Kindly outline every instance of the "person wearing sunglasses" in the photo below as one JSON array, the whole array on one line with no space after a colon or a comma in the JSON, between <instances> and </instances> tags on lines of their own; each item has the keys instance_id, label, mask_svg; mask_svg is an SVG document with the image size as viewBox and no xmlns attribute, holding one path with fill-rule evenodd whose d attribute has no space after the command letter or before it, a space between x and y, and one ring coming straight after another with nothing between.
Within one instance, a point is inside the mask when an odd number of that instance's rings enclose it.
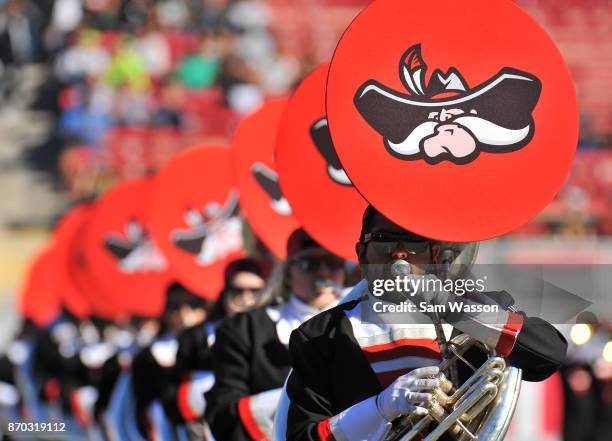
<instances>
[{"instance_id":1,"label":"person wearing sunglasses","mask_svg":"<svg viewBox=\"0 0 612 441\"><path fill-rule=\"evenodd\" d=\"M248 311L259 305L265 284L263 268L258 261L250 258L233 259L226 267L224 273L224 286L206 321L187 328L177 336L178 345L174 369L177 374L173 377L174 381L165 385L163 394L159 397L169 421L176 427L183 427L197 439L209 439L206 426L201 424L206 406L204 395L214 384L215 378L213 373L211 347L214 343L216 328L224 318Z\"/></svg>"},{"instance_id":2,"label":"person wearing sunglasses","mask_svg":"<svg viewBox=\"0 0 612 441\"><path fill-rule=\"evenodd\" d=\"M567 343L562 335L549 323L513 310L505 296L485 295L489 304L504 299L494 320L479 313L461 315L439 314L437 327L427 314L404 313L401 320L389 320L389 316L372 314L374 302L398 304L410 298L394 289L379 296L372 295L373 281L379 278L385 279L397 273L424 279L443 277L448 268L469 245L442 243L410 232L387 219L370 205L364 213L361 233L356 250L363 278L338 306L326 311L307 321L292 333L290 344L291 371L278 407L274 440L309 441L345 440L350 441L378 441L386 438L396 418L405 415L425 416L430 412L424 403L432 399L434 393L448 384L438 367L442 358L440 331L448 338L461 332L493 348L512 365L523 370L523 380L542 381L559 369L565 357ZM454 294L418 292L419 299L430 304L440 304L451 300Z\"/></svg>"},{"instance_id":3,"label":"person wearing sunglasses","mask_svg":"<svg viewBox=\"0 0 612 441\"><path fill-rule=\"evenodd\" d=\"M216 326L220 321L226 317L230 317L238 313L246 312L261 304L264 287L265 287L264 270L259 262L251 258L235 259L227 265L224 274L224 285L216 304L212 311L208 322Z\"/></svg>"},{"instance_id":4,"label":"person wearing sunglasses","mask_svg":"<svg viewBox=\"0 0 612 441\"><path fill-rule=\"evenodd\" d=\"M306 320L320 312L337 304L345 278L345 262L322 247L302 229L297 229L288 239L286 260L271 277L263 296L271 302L266 306L228 318L217 329L216 340L213 350L215 385L206 395L206 418L216 439L238 441L271 439L274 416L282 387L290 368L288 346L291 332Z\"/></svg>"}]
</instances>

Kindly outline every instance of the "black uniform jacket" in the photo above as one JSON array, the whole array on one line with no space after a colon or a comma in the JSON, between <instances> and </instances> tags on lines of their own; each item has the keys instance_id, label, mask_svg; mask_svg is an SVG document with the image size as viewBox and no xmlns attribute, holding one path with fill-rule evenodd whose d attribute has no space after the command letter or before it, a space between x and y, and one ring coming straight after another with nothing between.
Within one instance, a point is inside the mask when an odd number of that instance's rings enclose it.
<instances>
[{"instance_id":1,"label":"black uniform jacket","mask_svg":"<svg viewBox=\"0 0 612 441\"><path fill-rule=\"evenodd\" d=\"M289 335L279 337L275 323L270 317L265 308L260 308L255 310L226 319L217 329L216 340L212 350L215 379L215 385L206 395L207 404L206 418L216 439L221 441L225 440L238 441L257 439L261 437L253 417L249 412L248 400L250 395L282 387L290 369L288 349L279 338L288 339Z\"/></svg>"},{"instance_id":2,"label":"black uniform jacket","mask_svg":"<svg viewBox=\"0 0 612 441\"><path fill-rule=\"evenodd\" d=\"M398 360L380 358L384 352L405 361L408 366L413 362L412 368L438 364L440 357L438 344L431 344L427 339L402 337L385 344L373 344L370 351L354 334L356 316L350 317L351 313L362 300L357 299L339 305L308 320L292 333L290 344L290 356L293 369L288 379L286 388L289 401L286 415L286 439L291 441L316 440L332 440L343 437L335 437L330 425L330 419L344 410L381 392L394 378L410 370L383 372L387 363L394 363ZM523 369L523 379L529 381L542 381L560 368L565 356L567 344L564 338L553 326L538 318L530 318L523 315L522 326L508 347L510 352L506 356L510 364ZM423 363L427 358L432 361Z\"/></svg>"}]
</instances>

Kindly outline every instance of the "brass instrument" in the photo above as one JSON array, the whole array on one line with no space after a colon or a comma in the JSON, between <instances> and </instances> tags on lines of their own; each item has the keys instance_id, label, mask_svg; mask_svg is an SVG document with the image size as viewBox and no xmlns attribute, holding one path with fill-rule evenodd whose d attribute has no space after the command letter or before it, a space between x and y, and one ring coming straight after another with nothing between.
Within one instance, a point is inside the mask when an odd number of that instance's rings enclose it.
<instances>
[{"instance_id":1,"label":"brass instrument","mask_svg":"<svg viewBox=\"0 0 612 441\"><path fill-rule=\"evenodd\" d=\"M433 321L439 346L444 359L439 366L445 377L440 377L440 386L430 402L422 404L430 410L427 416L404 415L396 419L384 441L410 441L422 434L425 441L433 441L445 436L460 441L501 441L505 437L517 403L522 379L521 370L510 366L490 348L466 334L461 334L447 341L439 318L434 314ZM461 277L473 263L478 249L478 244L469 244L457 250L445 264L442 277ZM276 417L275 428L275 440L283 440L286 433L287 409L287 393L283 393ZM403 276L412 273L409 264L405 262L394 262L393 275ZM460 384L459 378L460 370L471 372L467 379ZM473 351L484 361L480 364L473 361Z\"/></svg>"},{"instance_id":2,"label":"brass instrument","mask_svg":"<svg viewBox=\"0 0 612 441\"><path fill-rule=\"evenodd\" d=\"M505 437L517 403L521 384L522 374L520 369L508 366L503 358L496 356L495 352L482 343L465 334L459 335L447 342L439 317L435 313L432 319L436 333L438 343L444 358L440 365L440 387L436 391L431 401L423 404L429 410L429 414L424 417L409 415L398 418L393 424L392 430L386 437L385 441L409 441L420 435L424 436L424 441L436 441L445 434L458 441L478 440L483 441L501 441ZM471 244L450 257L447 262L443 262L442 277L458 277L473 264L478 247ZM466 352L478 350L485 359L481 366L476 366L466 358ZM458 367L461 362L472 374L459 386ZM435 427L427 434L430 425Z\"/></svg>"},{"instance_id":3,"label":"brass instrument","mask_svg":"<svg viewBox=\"0 0 612 441\"><path fill-rule=\"evenodd\" d=\"M451 340L446 346L449 355L440 365L440 370L447 373L460 362L465 364L474 373L462 384L456 388L450 381L443 378L439 389L435 392L432 400L423 406L430 410L426 417L403 416L394 422L392 431L387 436L387 440L409 441L420 435L425 435L425 441L435 441L447 432L452 438L459 441L474 440L500 441L505 437L517 402L522 377L520 369L507 366L504 359L496 356L481 343L463 333ZM476 367L464 357L465 352L475 347L482 349L488 357L481 366ZM438 424L428 435L426 430L432 423Z\"/></svg>"}]
</instances>

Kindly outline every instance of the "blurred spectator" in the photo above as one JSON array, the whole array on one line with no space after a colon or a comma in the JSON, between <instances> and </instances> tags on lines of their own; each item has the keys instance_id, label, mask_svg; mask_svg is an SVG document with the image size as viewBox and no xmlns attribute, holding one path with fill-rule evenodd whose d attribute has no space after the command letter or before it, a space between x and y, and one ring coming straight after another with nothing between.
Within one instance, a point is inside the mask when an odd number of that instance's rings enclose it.
<instances>
[{"instance_id":1,"label":"blurred spectator","mask_svg":"<svg viewBox=\"0 0 612 441\"><path fill-rule=\"evenodd\" d=\"M122 7L120 15L124 25L124 30L131 32L137 32L146 27L150 20L150 10L154 7L154 2L150 0L134 0L130 1L124 1Z\"/></svg>"},{"instance_id":2,"label":"blurred spectator","mask_svg":"<svg viewBox=\"0 0 612 441\"><path fill-rule=\"evenodd\" d=\"M266 31L271 22L271 13L270 9L266 3L260 0L235 0L229 4L227 12L227 20L232 29L240 33L253 33Z\"/></svg>"},{"instance_id":3,"label":"blurred spectator","mask_svg":"<svg viewBox=\"0 0 612 441\"><path fill-rule=\"evenodd\" d=\"M199 51L185 57L180 63L177 69L177 76L182 83L189 89L198 89L207 88L213 86L217 80L221 67L222 60L229 52L232 42L232 37L227 32L221 31L216 31L208 34L201 40Z\"/></svg>"},{"instance_id":4,"label":"blurred spectator","mask_svg":"<svg viewBox=\"0 0 612 441\"><path fill-rule=\"evenodd\" d=\"M189 23L190 13L187 2L182 0L162 0L157 2L156 7L156 13L162 27L168 29L176 29L178 30L187 28Z\"/></svg>"},{"instance_id":5,"label":"blurred spectator","mask_svg":"<svg viewBox=\"0 0 612 441\"><path fill-rule=\"evenodd\" d=\"M114 113L118 124L126 126L143 126L149 123L149 116L153 108L151 98L146 89L131 86L130 84L124 84L119 88L115 102Z\"/></svg>"},{"instance_id":6,"label":"blurred spectator","mask_svg":"<svg viewBox=\"0 0 612 441\"><path fill-rule=\"evenodd\" d=\"M162 86L160 93L159 101L151 117L151 125L158 127L173 127L179 130L184 124L182 112L186 101L186 95L184 90L178 82L172 81Z\"/></svg>"},{"instance_id":7,"label":"blurred spectator","mask_svg":"<svg viewBox=\"0 0 612 441\"><path fill-rule=\"evenodd\" d=\"M44 17L38 6L33 2L26 0L7 0L2 9L0 16L0 59L4 65L21 64L38 60L41 54L42 47L41 42L42 31L44 26Z\"/></svg>"},{"instance_id":8,"label":"blurred spectator","mask_svg":"<svg viewBox=\"0 0 612 441\"><path fill-rule=\"evenodd\" d=\"M86 16L85 23L94 28L100 30L106 30L117 29L120 22L120 12L121 0L85 0L85 6Z\"/></svg>"},{"instance_id":9,"label":"blurred spectator","mask_svg":"<svg viewBox=\"0 0 612 441\"><path fill-rule=\"evenodd\" d=\"M50 25L53 29L63 33L67 33L76 29L81 23L83 19L83 6L81 0L55 0L53 8L52 17Z\"/></svg>"},{"instance_id":10,"label":"blurred spectator","mask_svg":"<svg viewBox=\"0 0 612 441\"><path fill-rule=\"evenodd\" d=\"M171 53L168 42L163 33L159 31L155 17L151 16L144 26L137 32L137 36L134 42L134 49L141 57L151 78L156 79L163 77L169 72L172 66Z\"/></svg>"},{"instance_id":11,"label":"blurred spectator","mask_svg":"<svg viewBox=\"0 0 612 441\"><path fill-rule=\"evenodd\" d=\"M99 146L105 134L112 122L107 112L99 104L94 101L94 96L90 94L83 94L83 90L78 88L74 88L66 92L74 96L70 98L66 98L66 107L65 112L61 115L59 124L60 130L60 134L66 139L78 144L84 144L90 146Z\"/></svg>"},{"instance_id":12,"label":"blurred spectator","mask_svg":"<svg viewBox=\"0 0 612 441\"><path fill-rule=\"evenodd\" d=\"M82 80L88 76L92 76L97 77L104 73L107 68L110 61L110 56L107 50L101 44L101 37L99 32L94 30L84 30L75 34L68 40L72 44L58 56L55 66L55 72L58 79L65 83L70 83Z\"/></svg>"},{"instance_id":13,"label":"blurred spectator","mask_svg":"<svg viewBox=\"0 0 612 441\"><path fill-rule=\"evenodd\" d=\"M194 22L193 25L197 30L210 30L229 29L229 24L227 16L230 0L194 0L193 11Z\"/></svg>"},{"instance_id":14,"label":"blurred spectator","mask_svg":"<svg viewBox=\"0 0 612 441\"><path fill-rule=\"evenodd\" d=\"M232 50L226 56L223 62L219 82L220 86L223 91L226 98L226 102L229 107L239 113L243 114L247 113L261 105L264 100L263 94L257 85L260 79L257 71L242 58L238 54L236 50Z\"/></svg>"},{"instance_id":15,"label":"blurred spectator","mask_svg":"<svg viewBox=\"0 0 612 441\"><path fill-rule=\"evenodd\" d=\"M145 91L151 86L149 73L142 54L138 52L137 48L134 44L133 38L125 35L121 40L108 68L106 72L106 78L112 86L119 88L126 86L135 91Z\"/></svg>"},{"instance_id":16,"label":"blurred spectator","mask_svg":"<svg viewBox=\"0 0 612 441\"><path fill-rule=\"evenodd\" d=\"M270 60L268 64L264 67L265 76L263 82L264 89L270 94L278 95L284 93L288 90L292 89L301 74L300 69L302 63L290 53L289 49L285 43L281 40L277 38L277 53L273 60Z\"/></svg>"}]
</instances>

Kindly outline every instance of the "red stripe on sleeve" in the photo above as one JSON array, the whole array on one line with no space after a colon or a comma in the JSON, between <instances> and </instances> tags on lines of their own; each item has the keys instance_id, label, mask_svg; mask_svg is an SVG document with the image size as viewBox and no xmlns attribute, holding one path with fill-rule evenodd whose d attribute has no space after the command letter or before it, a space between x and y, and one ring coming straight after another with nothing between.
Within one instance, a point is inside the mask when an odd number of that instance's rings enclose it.
<instances>
[{"instance_id":1,"label":"red stripe on sleeve","mask_svg":"<svg viewBox=\"0 0 612 441\"><path fill-rule=\"evenodd\" d=\"M509 312L507 322L504 326L495 349L498 353L504 356L508 356L511 352L515 344L518 335L523 325L524 321L523 316L513 312Z\"/></svg>"},{"instance_id":2,"label":"red stripe on sleeve","mask_svg":"<svg viewBox=\"0 0 612 441\"><path fill-rule=\"evenodd\" d=\"M439 353L440 351L438 344L435 339L422 339L402 338L388 343L380 344L364 347L361 349L367 352L372 353L384 352L402 347L414 348L415 350L422 349L427 349Z\"/></svg>"},{"instance_id":3,"label":"red stripe on sleeve","mask_svg":"<svg viewBox=\"0 0 612 441\"><path fill-rule=\"evenodd\" d=\"M266 436L260 429L251 411L250 406L250 396L246 396L248 397L241 398L238 403L238 412L244 427L248 433L251 438L255 441L268 441Z\"/></svg>"},{"instance_id":4,"label":"red stripe on sleeve","mask_svg":"<svg viewBox=\"0 0 612 441\"><path fill-rule=\"evenodd\" d=\"M87 417L82 411L80 404L78 400L77 390L73 390L70 394L70 402L74 416L82 425L86 426L89 422Z\"/></svg>"},{"instance_id":5,"label":"red stripe on sleeve","mask_svg":"<svg viewBox=\"0 0 612 441\"><path fill-rule=\"evenodd\" d=\"M186 381L181 383L178 390L177 403L179 410L185 421L190 422L197 420L198 416L194 414L189 404L188 397L190 382Z\"/></svg>"},{"instance_id":6,"label":"red stripe on sleeve","mask_svg":"<svg viewBox=\"0 0 612 441\"><path fill-rule=\"evenodd\" d=\"M418 347L413 347L408 345L390 349L386 351L382 351L373 353L367 351L365 347L363 351L365 356L369 363L373 363L406 357L414 357L436 359L441 359L442 357L439 351L435 351L428 348Z\"/></svg>"},{"instance_id":7,"label":"red stripe on sleeve","mask_svg":"<svg viewBox=\"0 0 612 441\"><path fill-rule=\"evenodd\" d=\"M331 429L329 417L328 419L322 421L318 423L317 428L317 433L320 441L336 441Z\"/></svg>"}]
</instances>

